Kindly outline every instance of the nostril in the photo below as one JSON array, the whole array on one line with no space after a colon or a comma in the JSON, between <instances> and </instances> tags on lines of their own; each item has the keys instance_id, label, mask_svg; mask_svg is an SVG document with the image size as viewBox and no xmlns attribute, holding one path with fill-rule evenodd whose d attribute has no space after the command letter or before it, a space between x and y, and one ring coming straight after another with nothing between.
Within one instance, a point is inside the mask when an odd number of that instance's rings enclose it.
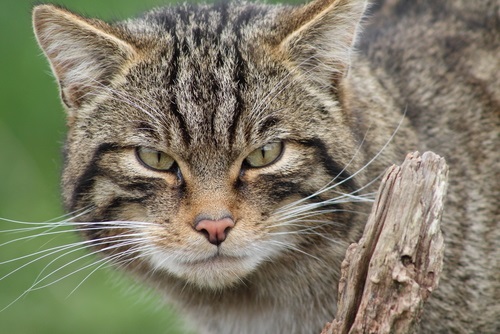
<instances>
[{"instance_id":1,"label":"nostril","mask_svg":"<svg viewBox=\"0 0 500 334\"><path fill-rule=\"evenodd\" d=\"M210 234L209 233L206 229L202 228L204 229L199 230L201 229L197 229L197 231L203 234L208 239L210 238Z\"/></svg>"},{"instance_id":2,"label":"nostril","mask_svg":"<svg viewBox=\"0 0 500 334\"><path fill-rule=\"evenodd\" d=\"M205 235L209 242L215 245L220 245L226 238L229 231L233 228L235 224L232 218L227 217L222 219L217 220L213 220L205 219L201 220L195 224L195 229L199 232Z\"/></svg>"}]
</instances>

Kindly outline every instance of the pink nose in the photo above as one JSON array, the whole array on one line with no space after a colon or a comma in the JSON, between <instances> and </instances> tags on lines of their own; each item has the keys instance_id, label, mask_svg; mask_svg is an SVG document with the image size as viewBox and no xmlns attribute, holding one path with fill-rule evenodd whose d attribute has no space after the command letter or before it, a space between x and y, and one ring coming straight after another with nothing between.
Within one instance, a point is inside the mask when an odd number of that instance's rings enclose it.
<instances>
[{"instance_id":1,"label":"pink nose","mask_svg":"<svg viewBox=\"0 0 500 334\"><path fill-rule=\"evenodd\" d=\"M219 245L225 240L230 229L234 227L235 224L232 218L227 217L219 220L214 220L204 219L195 224L195 229L199 232L203 233L207 238L209 242L215 245Z\"/></svg>"}]
</instances>

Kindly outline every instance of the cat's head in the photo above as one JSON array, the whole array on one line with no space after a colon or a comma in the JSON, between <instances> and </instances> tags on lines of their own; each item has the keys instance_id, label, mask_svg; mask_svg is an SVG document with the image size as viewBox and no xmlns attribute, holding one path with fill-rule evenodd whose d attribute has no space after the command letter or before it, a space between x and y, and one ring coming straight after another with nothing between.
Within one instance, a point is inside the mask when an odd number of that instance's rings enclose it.
<instances>
[{"instance_id":1,"label":"cat's head","mask_svg":"<svg viewBox=\"0 0 500 334\"><path fill-rule=\"evenodd\" d=\"M187 6L154 10L138 18L112 24L85 18L51 5L41 5L34 9L34 26L38 41L49 60L59 84L62 100L67 110L69 131L65 148L66 161L63 176L63 194L67 210L80 213L78 220L88 222L81 232L118 264L144 266L201 287L220 288L238 283L267 261L286 258L298 259L310 256L314 248L326 244L337 245L339 254L352 234L352 202L358 186L359 175L352 177L362 165L362 154L356 154L361 139L352 129L357 121L342 108L343 81L348 72L357 28L366 6L365 1L320 1L299 7L230 4Z\"/></svg>"}]
</instances>

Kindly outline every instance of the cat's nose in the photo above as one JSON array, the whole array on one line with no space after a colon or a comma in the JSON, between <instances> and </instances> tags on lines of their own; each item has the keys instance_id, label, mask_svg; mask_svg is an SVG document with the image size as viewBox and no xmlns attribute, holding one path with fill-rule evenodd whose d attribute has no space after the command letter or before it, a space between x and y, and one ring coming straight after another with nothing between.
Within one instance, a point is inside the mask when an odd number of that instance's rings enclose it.
<instances>
[{"instance_id":1,"label":"cat's nose","mask_svg":"<svg viewBox=\"0 0 500 334\"><path fill-rule=\"evenodd\" d=\"M194 227L199 232L205 235L209 242L215 245L220 245L226 238L228 233L235 225L233 218L228 217L217 220L203 219L197 222Z\"/></svg>"}]
</instances>

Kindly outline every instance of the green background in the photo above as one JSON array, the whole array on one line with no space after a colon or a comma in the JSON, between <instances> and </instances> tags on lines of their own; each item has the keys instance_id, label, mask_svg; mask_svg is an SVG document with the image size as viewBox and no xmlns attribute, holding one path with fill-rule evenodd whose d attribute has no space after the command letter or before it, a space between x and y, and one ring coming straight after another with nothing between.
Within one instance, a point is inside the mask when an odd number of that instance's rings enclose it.
<instances>
[{"instance_id":1,"label":"green background","mask_svg":"<svg viewBox=\"0 0 500 334\"><path fill-rule=\"evenodd\" d=\"M37 45L31 27L31 11L34 1L18 0L0 0L0 211L0 217L31 222L47 221L62 214L59 191L59 178L61 167L61 149L65 131L65 115L60 102L56 83L51 74L48 64ZM92 274L72 295L71 291L93 270L88 269L40 290L31 292L0 313L0 334L75 333L182 333L167 306L163 305L153 293L109 270L101 269ZM108 20L128 17L164 3L164 0L60 0L56 3L83 14ZM25 292L53 257L49 257L27 266L0 281L0 310ZM31 240L23 240L0 246L0 262L28 254L57 244L68 243L78 240L71 231L56 238L35 238ZM0 221L0 244L28 234L6 233L5 229L22 227L18 225ZM12 263L0 263L0 278L29 261L25 260ZM57 272L52 281L86 264L90 259L86 258L62 272ZM51 266L52 270L86 253L82 251L59 261Z\"/></svg>"},{"instance_id":2,"label":"green background","mask_svg":"<svg viewBox=\"0 0 500 334\"><path fill-rule=\"evenodd\" d=\"M184 333L178 316L151 291L113 270L103 268L92 273L94 266L46 287L23 296L23 292L30 287L41 272L45 275L71 261L89 253L81 250L50 264L59 254L42 259L13 272L34 258L5 263L7 261L59 245L69 244L79 240L72 230L56 235L11 241L24 236L36 235L35 231L22 234L7 232L11 229L28 226L4 221L8 219L30 222L44 222L64 214L60 204L59 179L61 168L61 149L65 133L65 118L56 83L50 72L50 68L35 40L31 26L31 9L35 1L23 0L0 0L0 219L0 245L0 324L0 334L86 333L101 334L121 333ZM169 0L59 0L55 3L87 16L110 20L127 18L155 6L166 4ZM88 256L56 273L44 282L49 283L99 259ZM19 300L8 306L20 296Z\"/></svg>"}]
</instances>

